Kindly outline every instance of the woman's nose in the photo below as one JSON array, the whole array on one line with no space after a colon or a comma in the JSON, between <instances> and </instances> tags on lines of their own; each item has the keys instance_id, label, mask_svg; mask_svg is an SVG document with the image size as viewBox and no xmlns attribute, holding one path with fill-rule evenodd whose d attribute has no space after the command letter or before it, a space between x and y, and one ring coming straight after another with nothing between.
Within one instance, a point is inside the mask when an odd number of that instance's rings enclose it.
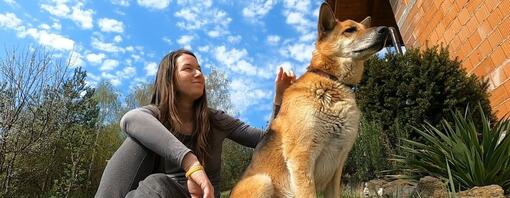
<instances>
[{"instance_id":1,"label":"woman's nose","mask_svg":"<svg viewBox=\"0 0 510 198\"><path fill-rule=\"evenodd\" d=\"M195 76L197 77L202 75L202 74L201 70L197 69L196 71L195 69Z\"/></svg>"}]
</instances>

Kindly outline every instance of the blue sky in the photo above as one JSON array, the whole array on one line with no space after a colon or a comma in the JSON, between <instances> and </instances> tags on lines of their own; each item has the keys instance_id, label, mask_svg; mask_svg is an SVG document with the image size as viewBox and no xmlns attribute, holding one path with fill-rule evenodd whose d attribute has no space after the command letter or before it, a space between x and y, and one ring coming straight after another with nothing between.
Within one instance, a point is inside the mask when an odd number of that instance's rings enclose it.
<instances>
[{"instance_id":1,"label":"blue sky","mask_svg":"<svg viewBox=\"0 0 510 198\"><path fill-rule=\"evenodd\" d=\"M86 1L64 0L28 1L0 0L0 38L3 46L24 46L35 43L53 50L58 54L66 56L72 54L72 66L82 66L88 73L87 83L93 86L101 80L109 80L123 97L132 88L142 82L152 82L160 59L169 51L180 48L190 49L196 53L206 75L212 67L226 73L231 82L231 98L236 111L242 120L256 127L264 127L271 113L275 71L280 66L293 69L298 75L303 73L310 60L316 36L316 22L321 1L301 0L247 0L237 1L217 0L118 0Z\"/></svg>"}]
</instances>

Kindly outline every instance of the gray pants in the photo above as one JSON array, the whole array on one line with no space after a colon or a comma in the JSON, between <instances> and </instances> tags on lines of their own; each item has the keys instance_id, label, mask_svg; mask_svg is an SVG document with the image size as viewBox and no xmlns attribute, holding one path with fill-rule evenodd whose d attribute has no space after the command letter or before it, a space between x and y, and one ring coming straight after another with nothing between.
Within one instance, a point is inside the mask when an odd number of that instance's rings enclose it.
<instances>
[{"instance_id":1,"label":"gray pants","mask_svg":"<svg viewBox=\"0 0 510 198\"><path fill-rule=\"evenodd\" d=\"M131 138L127 137L123 143L108 162L103 174L97 191L95 197L99 198L136 197L166 197L189 198L190 196L185 186L175 181L167 175L163 173L155 173L156 162L159 157L153 152Z\"/></svg>"}]
</instances>

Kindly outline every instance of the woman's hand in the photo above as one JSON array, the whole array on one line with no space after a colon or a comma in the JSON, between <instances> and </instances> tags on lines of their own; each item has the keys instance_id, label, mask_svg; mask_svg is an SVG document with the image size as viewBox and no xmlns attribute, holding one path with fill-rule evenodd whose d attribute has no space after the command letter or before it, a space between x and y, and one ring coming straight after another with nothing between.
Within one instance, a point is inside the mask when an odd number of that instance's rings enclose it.
<instances>
[{"instance_id":1,"label":"woman's hand","mask_svg":"<svg viewBox=\"0 0 510 198\"><path fill-rule=\"evenodd\" d=\"M187 185L189 191L192 198L214 198L214 189L202 166L202 170L195 171L188 176ZM196 156L189 151L184 157L182 164L183 169L187 172L194 166L201 166Z\"/></svg>"},{"instance_id":2,"label":"woman's hand","mask_svg":"<svg viewBox=\"0 0 510 198\"><path fill-rule=\"evenodd\" d=\"M201 170L194 173L188 178L187 183L188 190L192 198L214 198L214 189L207 176L204 170Z\"/></svg>"},{"instance_id":3,"label":"woman's hand","mask_svg":"<svg viewBox=\"0 0 510 198\"><path fill-rule=\"evenodd\" d=\"M283 94L285 90L286 89L296 80L296 76L294 74L291 70L287 71L284 71L282 67L280 67L277 74L275 81L275 93L274 104L277 105L281 105Z\"/></svg>"}]
</instances>

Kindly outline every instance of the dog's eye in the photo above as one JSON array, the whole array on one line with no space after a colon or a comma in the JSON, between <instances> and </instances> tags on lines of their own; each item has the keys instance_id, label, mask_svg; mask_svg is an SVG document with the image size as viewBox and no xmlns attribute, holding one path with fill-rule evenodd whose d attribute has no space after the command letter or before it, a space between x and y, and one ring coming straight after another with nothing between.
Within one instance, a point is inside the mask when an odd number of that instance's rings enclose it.
<instances>
[{"instance_id":1,"label":"dog's eye","mask_svg":"<svg viewBox=\"0 0 510 198\"><path fill-rule=\"evenodd\" d=\"M346 33L353 33L357 31L357 28L355 27L351 27L347 29L343 32Z\"/></svg>"}]
</instances>

